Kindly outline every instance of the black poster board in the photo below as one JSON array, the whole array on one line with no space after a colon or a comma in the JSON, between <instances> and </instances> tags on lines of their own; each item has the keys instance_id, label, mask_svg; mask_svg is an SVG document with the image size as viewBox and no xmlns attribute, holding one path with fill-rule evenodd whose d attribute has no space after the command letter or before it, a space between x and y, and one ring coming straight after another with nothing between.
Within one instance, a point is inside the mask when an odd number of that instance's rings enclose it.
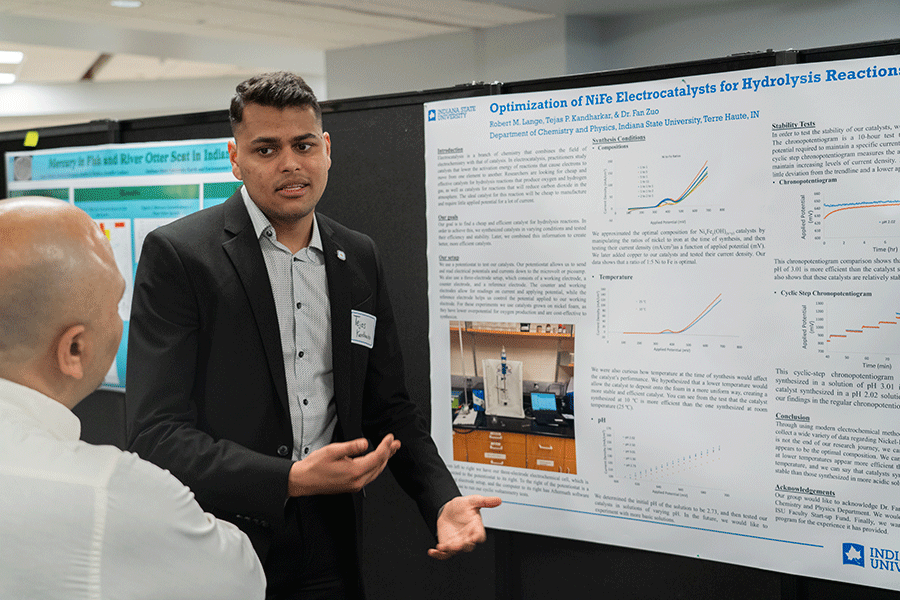
<instances>
[{"instance_id":1,"label":"black poster board","mask_svg":"<svg viewBox=\"0 0 900 600\"><path fill-rule=\"evenodd\" d=\"M586 597L719 599L724 598L771 599L896 598L895 592L788 575L744 567L617 547L511 532L489 531L488 542L471 554L446 563L433 562L424 554L432 542L414 507L388 475L369 487L365 572L370 598L577 598ZM427 280L426 263L423 103L461 97L592 86L748 69L790 63L807 63L900 53L900 41L891 41L798 51L766 52L679 64L492 85L476 84L440 90L323 103L323 121L332 138L333 163L328 189L318 210L372 236L382 251L398 322L410 391L426 415L430 414ZM113 143L213 138L231 135L225 110L204 113L40 129L36 150ZM119 393L95 393L78 407L79 415L86 421L111 414L110 403L121 402ZM124 439L124 423L117 423L118 431L84 430L87 441L120 444ZM25 131L0 133L0 152L23 150ZM5 162L0 164L0 196L6 197Z\"/></svg>"}]
</instances>

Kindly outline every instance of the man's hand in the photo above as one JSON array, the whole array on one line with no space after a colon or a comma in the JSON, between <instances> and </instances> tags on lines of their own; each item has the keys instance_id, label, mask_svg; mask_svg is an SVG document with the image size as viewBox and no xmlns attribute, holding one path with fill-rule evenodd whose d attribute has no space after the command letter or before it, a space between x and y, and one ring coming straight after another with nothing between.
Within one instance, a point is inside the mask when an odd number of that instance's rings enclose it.
<instances>
[{"instance_id":1,"label":"man's hand","mask_svg":"<svg viewBox=\"0 0 900 600\"><path fill-rule=\"evenodd\" d=\"M400 447L400 441L394 439L393 434L388 434L374 451L367 453L368 441L363 438L341 443L333 443L313 452L301 461L294 462L290 471L288 485L289 496L305 496L356 492L375 479L384 469L388 461Z\"/></svg>"},{"instance_id":2,"label":"man's hand","mask_svg":"<svg viewBox=\"0 0 900 600\"><path fill-rule=\"evenodd\" d=\"M438 518L437 527L438 543L436 547L428 550L429 556L441 560L447 559L460 552L471 552L477 544L485 541L486 535L480 514L480 509L498 507L501 503L501 499L497 497L486 497L475 495L454 498L445 504Z\"/></svg>"}]
</instances>

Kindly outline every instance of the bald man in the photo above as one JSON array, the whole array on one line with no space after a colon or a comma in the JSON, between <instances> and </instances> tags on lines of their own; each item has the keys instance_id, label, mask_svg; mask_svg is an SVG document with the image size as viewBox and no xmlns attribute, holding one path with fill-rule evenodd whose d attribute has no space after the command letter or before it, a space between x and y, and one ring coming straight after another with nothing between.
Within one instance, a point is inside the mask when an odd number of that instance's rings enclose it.
<instances>
[{"instance_id":1,"label":"bald man","mask_svg":"<svg viewBox=\"0 0 900 600\"><path fill-rule=\"evenodd\" d=\"M258 599L264 596L265 580L260 563L247 537L232 525L203 512L190 490L162 469L111 446L93 446L79 441L80 421L70 410L101 383L111 364L123 333L118 307L125 288L108 240L86 213L68 203L45 198L27 197L0 201L0 491L0 598L83 599Z\"/></svg>"}]
</instances>

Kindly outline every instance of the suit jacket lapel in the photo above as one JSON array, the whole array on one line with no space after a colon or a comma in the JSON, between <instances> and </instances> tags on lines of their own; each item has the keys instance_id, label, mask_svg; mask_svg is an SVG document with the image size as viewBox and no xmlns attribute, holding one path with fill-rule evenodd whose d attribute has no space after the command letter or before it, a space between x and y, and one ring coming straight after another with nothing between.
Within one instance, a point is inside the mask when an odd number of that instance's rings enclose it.
<instances>
[{"instance_id":1,"label":"suit jacket lapel","mask_svg":"<svg viewBox=\"0 0 900 600\"><path fill-rule=\"evenodd\" d=\"M351 331L352 287L347 277L351 277L348 261L353 257L348 257L344 248L335 237L335 233L325 218L317 214L317 221L321 237L327 276L331 317L333 369L335 400L338 412L339 421L343 423L352 423L353 404L350 399L349 384L352 372Z\"/></svg>"},{"instance_id":2,"label":"suit jacket lapel","mask_svg":"<svg viewBox=\"0 0 900 600\"><path fill-rule=\"evenodd\" d=\"M224 207L226 240L223 244L223 249L229 257L242 282L261 336L269 368L281 403L285 411L289 414L286 383L277 315L268 273L254 228L244 205L239 188L226 202ZM240 347L240 340L236 340L236 345Z\"/></svg>"}]
</instances>

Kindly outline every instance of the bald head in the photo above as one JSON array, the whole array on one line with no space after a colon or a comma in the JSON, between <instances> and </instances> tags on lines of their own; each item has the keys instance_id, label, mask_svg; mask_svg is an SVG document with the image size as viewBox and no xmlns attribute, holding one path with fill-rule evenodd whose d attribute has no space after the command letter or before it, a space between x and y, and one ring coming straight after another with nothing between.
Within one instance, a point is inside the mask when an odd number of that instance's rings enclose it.
<instances>
[{"instance_id":1,"label":"bald head","mask_svg":"<svg viewBox=\"0 0 900 600\"><path fill-rule=\"evenodd\" d=\"M98 326L105 298L118 286L120 298L124 283L117 269L108 239L84 211L67 202L42 197L23 197L0 201L0 377L13 380L25 368L48 368L47 359L51 362L55 344L66 329L80 324L87 330Z\"/></svg>"}]
</instances>

